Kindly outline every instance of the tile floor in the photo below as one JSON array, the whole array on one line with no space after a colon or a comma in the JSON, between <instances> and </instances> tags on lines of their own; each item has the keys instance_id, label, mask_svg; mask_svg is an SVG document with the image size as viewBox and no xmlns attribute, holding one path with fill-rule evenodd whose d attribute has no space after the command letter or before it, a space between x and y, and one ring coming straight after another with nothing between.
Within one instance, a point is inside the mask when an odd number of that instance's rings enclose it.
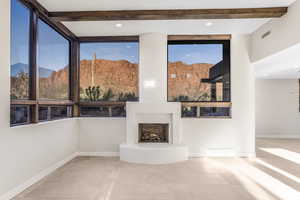
<instances>
[{"instance_id":1,"label":"tile floor","mask_svg":"<svg viewBox=\"0 0 300 200\"><path fill-rule=\"evenodd\" d=\"M195 158L185 162L166 165L151 165L131 164L119 161L118 158L90 157L80 157L76 158L41 181L29 188L13 200L275 200L279 199L288 200L300 200L300 140L272 139L257 139L257 159L225 158Z\"/></svg>"}]
</instances>

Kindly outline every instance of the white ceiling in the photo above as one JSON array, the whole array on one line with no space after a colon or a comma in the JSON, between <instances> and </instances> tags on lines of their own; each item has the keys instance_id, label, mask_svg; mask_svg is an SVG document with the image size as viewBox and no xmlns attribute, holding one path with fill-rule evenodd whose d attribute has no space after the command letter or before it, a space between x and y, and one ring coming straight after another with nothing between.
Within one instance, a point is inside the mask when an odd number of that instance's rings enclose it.
<instances>
[{"instance_id":1,"label":"white ceiling","mask_svg":"<svg viewBox=\"0 0 300 200\"><path fill-rule=\"evenodd\" d=\"M267 19L232 19L228 20L209 20L214 25L208 26L204 25L209 21L207 20L169 20L159 21L155 20L151 21L124 21L120 22L116 21L104 21L82 22L63 22L72 32L78 36L107 36L130 35L139 35L143 33L152 32L159 32L169 34L231 34L235 33L244 34L251 33L263 24L269 20ZM117 29L116 24L121 23L123 26Z\"/></svg>"},{"instance_id":2,"label":"white ceiling","mask_svg":"<svg viewBox=\"0 0 300 200\"><path fill-rule=\"evenodd\" d=\"M78 36L105 36L128 35L136 35L148 32L160 32L168 34L217 34L240 33L244 34L251 33L269 20L265 19L243 19L239 20L233 19L229 19L225 20L209 20L214 23L212 26L208 27L204 25L208 20L181 20L149 21L124 21L120 22L114 21L78 22L63 22L67 27ZM165 9L194 9L217 8L244 8L267 7L287 6L296 0L185 0L187 1L181 0L38 0L44 7L50 11L76 11L99 10L120 10ZM123 23L123 28L117 28L114 26L118 23Z\"/></svg>"},{"instance_id":3,"label":"white ceiling","mask_svg":"<svg viewBox=\"0 0 300 200\"><path fill-rule=\"evenodd\" d=\"M50 11L74 11L97 10L131 10L154 9L195 9L218 8L245 8L268 7L274 7L287 6L296 0L184 0L121 0L38 0L44 7Z\"/></svg>"},{"instance_id":4,"label":"white ceiling","mask_svg":"<svg viewBox=\"0 0 300 200\"><path fill-rule=\"evenodd\" d=\"M299 79L300 77L300 58L299 54L300 50L300 44L289 48L279 53L266 58L261 61L254 63L256 78L261 79Z\"/></svg>"}]
</instances>

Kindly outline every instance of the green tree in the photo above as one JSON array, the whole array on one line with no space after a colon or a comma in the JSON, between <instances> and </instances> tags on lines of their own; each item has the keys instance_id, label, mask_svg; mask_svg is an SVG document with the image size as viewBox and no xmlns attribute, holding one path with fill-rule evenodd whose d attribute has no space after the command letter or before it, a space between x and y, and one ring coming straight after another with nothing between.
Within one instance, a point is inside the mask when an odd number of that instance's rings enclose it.
<instances>
[{"instance_id":1,"label":"green tree","mask_svg":"<svg viewBox=\"0 0 300 200\"><path fill-rule=\"evenodd\" d=\"M180 95L176 97L175 96L173 100L176 101L180 102L185 101L189 101L189 97L185 95Z\"/></svg>"},{"instance_id":2,"label":"green tree","mask_svg":"<svg viewBox=\"0 0 300 200\"><path fill-rule=\"evenodd\" d=\"M100 99L101 93L100 86L92 86L94 87L89 86L89 87L85 89L85 93L88 99L88 100L93 101L99 101Z\"/></svg>"}]
</instances>

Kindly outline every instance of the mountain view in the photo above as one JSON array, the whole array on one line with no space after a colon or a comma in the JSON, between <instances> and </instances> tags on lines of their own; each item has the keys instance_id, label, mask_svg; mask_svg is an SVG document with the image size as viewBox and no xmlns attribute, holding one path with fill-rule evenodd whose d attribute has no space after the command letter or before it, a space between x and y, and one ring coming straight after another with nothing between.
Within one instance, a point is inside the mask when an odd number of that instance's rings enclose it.
<instances>
[{"instance_id":1,"label":"mountain view","mask_svg":"<svg viewBox=\"0 0 300 200\"><path fill-rule=\"evenodd\" d=\"M132 63L126 60L116 60L118 61L99 59L93 60L82 60L80 64L80 96L82 100L92 100L89 96L89 88L95 87L99 94L98 98L93 100L114 101L124 101L129 100L133 101L137 100L138 96L138 64Z\"/></svg>"},{"instance_id":2,"label":"mountain view","mask_svg":"<svg viewBox=\"0 0 300 200\"><path fill-rule=\"evenodd\" d=\"M138 99L138 64L132 63L126 60L117 60L117 61L101 59L95 59L93 60L81 60L80 65L80 96L83 101L125 101L129 100L134 101ZM200 63L190 65L179 61L177 62L169 62L168 67L168 94L169 100L187 100L182 98L189 98L193 100L209 100L210 94L210 83L201 83L201 79L205 79L209 77L209 70L214 64ZM49 97L49 99L54 98L62 99L67 98L68 92L69 68L66 67L58 71L50 70L46 68L39 68L40 79L39 80L40 91L45 93L40 95ZM25 64L19 63L11 66L12 80L13 88L19 88L12 92L12 95L19 98L26 97L28 94L28 66Z\"/></svg>"},{"instance_id":3,"label":"mountain view","mask_svg":"<svg viewBox=\"0 0 300 200\"><path fill-rule=\"evenodd\" d=\"M11 76L15 77L19 74L17 73L23 72L28 73L29 66L27 64L21 63L17 63L11 66ZM50 69L39 67L39 77L46 78L50 76L51 76L51 75L54 71Z\"/></svg>"},{"instance_id":4,"label":"mountain view","mask_svg":"<svg viewBox=\"0 0 300 200\"><path fill-rule=\"evenodd\" d=\"M211 88L211 84L201 82L202 79L209 79L209 72L210 68L214 66L213 64L203 63L187 64L181 61L175 62L168 62L168 100L173 101L209 101L210 99Z\"/></svg>"},{"instance_id":5,"label":"mountain view","mask_svg":"<svg viewBox=\"0 0 300 200\"><path fill-rule=\"evenodd\" d=\"M64 99L68 97L68 67L66 67L62 70L56 71L50 69L39 67L39 72L40 96L47 97L47 99ZM22 63L17 63L11 66L11 99L28 99L29 93L29 65Z\"/></svg>"}]
</instances>

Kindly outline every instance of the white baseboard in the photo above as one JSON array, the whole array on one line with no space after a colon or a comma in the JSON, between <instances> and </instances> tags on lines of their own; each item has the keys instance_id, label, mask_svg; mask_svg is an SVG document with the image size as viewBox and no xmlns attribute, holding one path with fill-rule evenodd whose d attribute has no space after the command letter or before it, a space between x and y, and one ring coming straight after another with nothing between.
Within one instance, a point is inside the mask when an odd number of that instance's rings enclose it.
<instances>
[{"instance_id":1,"label":"white baseboard","mask_svg":"<svg viewBox=\"0 0 300 200\"><path fill-rule=\"evenodd\" d=\"M56 170L62 166L76 157L79 154L75 153L58 162L44 170L35 176L29 179L29 180L13 189L1 196L0 195L0 200L9 200L16 196L28 188L42 179Z\"/></svg>"},{"instance_id":2,"label":"white baseboard","mask_svg":"<svg viewBox=\"0 0 300 200\"><path fill-rule=\"evenodd\" d=\"M189 157L191 158L196 157L254 157L256 156L255 153L239 153L225 152L221 152L210 154L209 154L202 152L203 153L199 152L201 153L189 153ZM78 152L77 156L90 156L107 157L119 157L120 155L120 153L118 152Z\"/></svg>"},{"instance_id":3,"label":"white baseboard","mask_svg":"<svg viewBox=\"0 0 300 200\"><path fill-rule=\"evenodd\" d=\"M119 156L119 152L80 152L76 155L81 156L94 156L109 157L117 157Z\"/></svg>"},{"instance_id":4,"label":"white baseboard","mask_svg":"<svg viewBox=\"0 0 300 200\"><path fill-rule=\"evenodd\" d=\"M201 153L202 152L198 153L190 153L189 156L191 158L208 157L229 157L227 158L234 157L244 157L251 158L256 157L256 154L254 153L243 153L245 152L241 153L221 153L221 152L217 154L216 153L212 154L204 153L205 152Z\"/></svg>"},{"instance_id":5,"label":"white baseboard","mask_svg":"<svg viewBox=\"0 0 300 200\"><path fill-rule=\"evenodd\" d=\"M256 138L266 138L281 139L300 139L300 134L256 134Z\"/></svg>"}]
</instances>

